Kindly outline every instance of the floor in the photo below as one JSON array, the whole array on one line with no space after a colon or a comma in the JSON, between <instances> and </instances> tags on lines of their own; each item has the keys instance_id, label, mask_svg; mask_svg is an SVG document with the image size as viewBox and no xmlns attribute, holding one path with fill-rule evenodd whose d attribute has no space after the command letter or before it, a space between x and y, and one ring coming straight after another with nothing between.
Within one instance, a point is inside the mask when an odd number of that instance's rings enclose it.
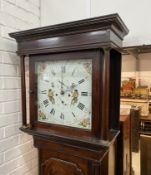
<instances>
[{"instance_id":1,"label":"floor","mask_svg":"<svg viewBox=\"0 0 151 175\"><path fill-rule=\"evenodd\" d=\"M134 171L134 175L140 175L140 152L137 153L133 152L132 153L132 166Z\"/></svg>"}]
</instances>

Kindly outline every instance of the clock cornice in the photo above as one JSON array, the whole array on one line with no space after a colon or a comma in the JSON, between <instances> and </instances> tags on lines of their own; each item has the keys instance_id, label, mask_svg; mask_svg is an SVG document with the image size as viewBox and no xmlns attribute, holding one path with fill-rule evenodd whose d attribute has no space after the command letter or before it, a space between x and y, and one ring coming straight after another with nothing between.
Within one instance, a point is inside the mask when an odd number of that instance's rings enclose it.
<instances>
[{"instance_id":1,"label":"clock cornice","mask_svg":"<svg viewBox=\"0 0 151 175\"><path fill-rule=\"evenodd\" d=\"M80 33L83 32L87 32L99 30L105 30L110 29L114 31L120 38L121 39L123 39L124 36L128 34L129 30L128 29L120 17L117 13L114 14L97 17L80 20L76 21L59 24L43 27L41 27L33 29L17 32L12 33L8 34L13 38L15 38L18 42L24 40L33 40L38 38L40 39L50 37L62 36Z\"/></svg>"}]
</instances>

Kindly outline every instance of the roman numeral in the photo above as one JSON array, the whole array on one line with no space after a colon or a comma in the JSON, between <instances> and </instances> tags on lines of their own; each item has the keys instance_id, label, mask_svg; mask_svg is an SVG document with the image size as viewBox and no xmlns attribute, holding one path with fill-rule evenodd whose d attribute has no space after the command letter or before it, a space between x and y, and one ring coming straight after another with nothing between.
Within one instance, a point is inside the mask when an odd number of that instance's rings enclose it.
<instances>
[{"instance_id":1,"label":"roman numeral","mask_svg":"<svg viewBox=\"0 0 151 175\"><path fill-rule=\"evenodd\" d=\"M84 104L80 103L79 103L77 107L81 110L83 110L85 106Z\"/></svg>"},{"instance_id":2,"label":"roman numeral","mask_svg":"<svg viewBox=\"0 0 151 175\"><path fill-rule=\"evenodd\" d=\"M88 96L88 92L81 92L81 96Z\"/></svg>"},{"instance_id":3,"label":"roman numeral","mask_svg":"<svg viewBox=\"0 0 151 175\"><path fill-rule=\"evenodd\" d=\"M73 117L77 120L76 115L72 112Z\"/></svg>"},{"instance_id":4,"label":"roman numeral","mask_svg":"<svg viewBox=\"0 0 151 175\"><path fill-rule=\"evenodd\" d=\"M44 100L43 103L46 108L49 104L49 101L48 100Z\"/></svg>"},{"instance_id":5,"label":"roman numeral","mask_svg":"<svg viewBox=\"0 0 151 175\"><path fill-rule=\"evenodd\" d=\"M61 113L60 118L64 120L64 115L65 114Z\"/></svg>"},{"instance_id":6,"label":"roman numeral","mask_svg":"<svg viewBox=\"0 0 151 175\"><path fill-rule=\"evenodd\" d=\"M79 81L78 84L80 84L84 82L86 80L83 79Z\"/></svg>"},{"instance_id":7,"label":"roman numeral","mask_svg":"<svg viewBox=\"0 0 151 175\"><path fill-rule=\"evenodd\" d=\"M54 107L50 112L50 114L54 115L55 113Z\"/></svg>"},{"instance_id":8,"label":"roman numeral","mask_svg":"<svg viewBox=\"0 0 151 175\"><path fill-rule=\"evenodd\" d=\"M43 90L42 92L41 90L41 94L46 94L47 92L47 90Z\"/></svg>"},{"instance_id":9,"label":"roman numeral","mask_svg":"<svg viewBox=\"0 0 151 175\"><path fill-rule=\"evenodd\" d=\"M72 112L73 117L77 118L76 117L75 114Z\"/></svg>"}]
</instances>

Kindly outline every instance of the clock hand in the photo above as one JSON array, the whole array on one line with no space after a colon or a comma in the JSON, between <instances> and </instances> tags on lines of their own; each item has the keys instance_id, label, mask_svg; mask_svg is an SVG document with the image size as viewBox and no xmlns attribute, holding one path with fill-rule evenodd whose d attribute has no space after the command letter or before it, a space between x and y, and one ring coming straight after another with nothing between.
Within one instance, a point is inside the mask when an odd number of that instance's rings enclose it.
<instances>
[{"instance_id":1,"label":"clock hand","mask_svg":"<svg viewBox=\"0 0 151 175\"><path fill-rule=\"evenodd\" d=\"M61 92L63 92L63 79L61 74L61 81L59 81L61 85Z\"/></svg>"},{"instance_id":2,"label":"clock hand","mask_svg":"<svg viewBox=\"0 0 151 175\"><path fill-rule=\"evenodd\" d=\"M70 87L66 85L62 82L62 81L58 81L60 84L68 88Z\"/></svg>"},{"instance_id":3,"label":"clock hand","mask_svg":"<svg viewBox=\"0 0 151 175\"><path fill-rule=\"evenodd\" d=\"M65 91L64 89L61 89L61 95L63 95L67 92L72 92L72 89L68 86L62 82L60 81L58 81L61 85L66 87Z\"/></svg>"},{"instance_id":4,"label":"clock hand","mask_svg":"<svg viewBox=\"0 0 151 175\"><path fill-rule=\"evenodd\" d=\"M62 101L61 97L58 96L58 97L62 104L66 105L68 104L65 104L63 100Z\"/></svg>"},{"instance_id":5,"label":"clock hand","mask_svg":"<svg viewBox=\"0 0 151 175\"><path fill-rule=\"evenodd\" d=\"M66 65L62 66L61 67L61 81L59 81L61 84L61 90L60 94L63 95L64 95L64 91L63 86L64 85L63 80L63 74L64 74L66 69L65 66Z\"/></svg>"},{"instance_id":6,"label":"clock hand","mask_svg":"<svg viewBox=\"0 0 151 175\"><path fill-rule=\"evenodd\" d=\"M76 90L78 94L78 92L75 88L79 85L83 83L85 80L86 79L83 79L81 80L77 83L78 84L72 83L71 86L67 86L67 85L60 81L58 81L58 82L67 88L67 89L62 92L64 93L69 91L72 92L76 95ZM74 93L73 91L74 89Z\"/></svg>"}]
</instances>

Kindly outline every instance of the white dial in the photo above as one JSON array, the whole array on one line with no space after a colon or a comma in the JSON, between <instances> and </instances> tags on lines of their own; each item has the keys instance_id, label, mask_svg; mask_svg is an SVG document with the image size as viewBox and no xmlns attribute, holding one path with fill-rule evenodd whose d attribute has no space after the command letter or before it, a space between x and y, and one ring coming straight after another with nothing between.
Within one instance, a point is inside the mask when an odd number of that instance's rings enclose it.
<instances>
[{"instance_id":1,"label":"white dial","mask_svg":"<svg viewBox=\"0 0 151 175\"><path fill-rule=\"evenodd\" d=\"M37 82L38 88L37 96L38 102L38 121L47 123L63 125L67 126L80 128L91 129L92 113L92 60L90 59L78 60L73 60L49 61L41 62L37 62L36 65Z\"/></svg>"}]
</instances>

